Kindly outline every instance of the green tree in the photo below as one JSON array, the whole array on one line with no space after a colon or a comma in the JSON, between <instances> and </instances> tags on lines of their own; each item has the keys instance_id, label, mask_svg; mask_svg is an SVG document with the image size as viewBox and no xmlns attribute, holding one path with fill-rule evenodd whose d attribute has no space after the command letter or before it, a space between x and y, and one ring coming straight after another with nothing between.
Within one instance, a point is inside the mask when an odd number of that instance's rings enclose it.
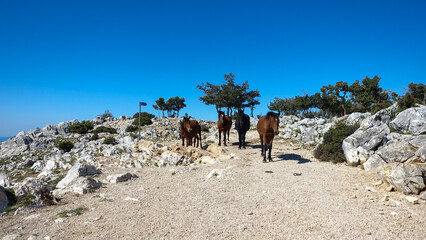
<instances>
[{"instance_id":1,"label":"green tree","mask_svg":"<svg viewBox=\"0 0 426 240\"><path fill-rule=\"evenodd\" d=\"M324 86L320 89L322 93L331 97L333 97L328 100L332 100L334 103L339 105L339 107L338 108L335 104L332 109L334 113L339 113L339 112L343 115L347 114L346 104L346 100L348 99L349 88L348 83L342 81L338 82L337 82L334 86L332 85Z\"/></svg>"},{"instance_id":2,"label":"green tree","mask_svg":"<svg viewBox=\"0 0 426 240\"><path fill-rule=\"evenodd\" d=\"M101 115L98 115L105 119L108 118L112 118L113 116L111 112L107 109L108 110L104 110L106 111Z\"/></svg>"},{"instance_id":3,"label":"green tree","mask_svg":"<svg viewBox=\"0 0 426 240\"><path fill-rule=\"evenodd\" d=\"M408 89L404 96L403 96L397 100L400 110L402 110L413 107L416 103L425 105L426 92L425 85L421 83L419 84L413 83L408 84Z\"/></svg>"},{"instance_id":4,"label":"green tree","mask_svg":"<svg viewBox=\"0 0 426 240\"><path fill-rule=\"evenodd\" d=\"M248 80L241 84L236 84L235 79L235 75L232 73L224 75L224 83L221 85L215 85L207 82L197 86L205 95L199 98L201 101L207 105L215 105L217 111L221 110L221 108L226 108L227 114L231 115L234 110L242 109L248 107L253 111L254 107L260 103L256 98L261 96L258 90L248 91L249 87Z\"/></svg>"},{"instance_id":5,"label":"green tree","mask_svg":"<svg viewBox=\"0 0 426 240\"><path fill-rule=\"evenodd\" d=\"M164 98L160 97L157 101L156 99L156 105L153 105L153 107L154 109L162 111L162 118L164 118L164 111L167 110L167 106Z\"/></svg>"},{"instance_id":6,"label":"green tree","mask_svg":"<svg viewBox=\"0 0 426 240\"><path fill-rule=\"evenodd\" d=\"M351 99L354 105L354 109L361 112L374 112L387 107L392 104L391 97L388 91L384 91L380 86L379 88L379 83L381 79L376 75L372 80L368 76L362 80L362 85L358 79L348 88L351 93Z\"/></svg>"},{"instance_id":7,"label":"green tree","mask_svg":"<svg viewBox=\"0 0 426 240\"><path fill-rule=\"evenodd\" d=\"M168 112L168 116L174 116L179 117L179 111L185 107L186 107L185 100L185 98L180 98L177 96L175 97L169 98L166 103L166 108L164 109Z\"/></svg>"}]
</instances>

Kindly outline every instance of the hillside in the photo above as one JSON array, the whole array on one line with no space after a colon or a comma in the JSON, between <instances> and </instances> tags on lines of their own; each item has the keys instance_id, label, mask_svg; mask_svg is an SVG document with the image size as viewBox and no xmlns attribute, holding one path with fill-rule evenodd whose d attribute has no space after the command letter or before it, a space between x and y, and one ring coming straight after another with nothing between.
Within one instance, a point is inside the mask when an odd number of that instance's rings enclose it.
<instances>
[{"instance_id":1,"label":"hillside","mask_svg":"<svg viewBox=\"0 0 426 240\"><path fill-rule=\"evenodd\" d=\"M138 143L125 130L133 120L124 116L119 119L93 119L94 126L107 126L118 130L115 134L101 133L99 139L91 140L92 133L85 135L69 133L67 129L74 121L66 122L21 134L0 145L1 154L21 152L13 157L3 157L1 164L0 186L13 188L17 196L35 196L28 204L0 216L0 231L4 239L189 239L244 239L287 238L296 239L329 238L350 239L358 238L409 239L424 239L426 204L421 195L406 195L394 190L395 186L382 182L376 171L366 171L360 167L320 162L313 157L314 142L321 141L319 136L340 119L318 121L291 117L281 118L280 135L275 139L272 151L273 163L262 163L258 134L253 128L257 121L251 118L252 129L247 134L248 148L239 151L235 130L231 134L229 146L218 147L216 140L217 130L213 122L200 121L207 128L203 133L203 149L182 146L178 136L178 119L154 119L154 124L143 127L142 136L143 140ZM74 141L74 147L68 154L55 148L57 140L70 139ZM104 144L102 139L113 135L117 141L115 145ZM345 121L352 121L349 115Z\"/></svg>"}]
</instances>

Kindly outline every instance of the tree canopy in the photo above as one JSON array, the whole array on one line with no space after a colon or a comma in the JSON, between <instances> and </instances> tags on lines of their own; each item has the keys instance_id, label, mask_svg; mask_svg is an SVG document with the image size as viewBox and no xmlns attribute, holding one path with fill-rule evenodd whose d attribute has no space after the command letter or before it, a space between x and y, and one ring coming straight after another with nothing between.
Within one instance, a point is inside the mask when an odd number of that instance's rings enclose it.
<instances>
[{"instance_id":1,"label":"tree canopy","mask_svg":"<svg viewBox=\"0 0 426 240\"><path fill-rule=\"evenodd\" d=\"M384 90L379 86L380 78L377 76L371 79L368 76L361 81L357 80L351 85L342 81L338 82L334 85L323 86L318 93L311 95L306 94L301 96L297 96L283 99L279 98L275 98L268 106L270 110L290 115L298 114L305 116L340 116L354 112L375 112L389 106L398 99L398 95L390 91ZM421 92L415 96L423 95L422 99L417 97L417 102L421 102L424 98L421 85L411 84L412 88L407 94ZM407 95L407 102L410 102L410 97ZM402 102L404 100L398 100Z\"/></svg>"},{"instance_id":2,"label":"tree canopy","mask_svg":"<svg viewBox=\"0 0 426 240\"><path fill-rule=\"evenodd\" d=\"M168 111L167 112L168 117L178 117L179 115L179 111L185 107L186 107L185 100L185 98L179 98L177 95L176 97L172 97L165 101L165 99L161 97L157 100L156 99L156 104L152 106L154 109L162 111L162 116L164 119L164 111Z\"/></svg>"},{"instance_id":3,"label":"tree canopy","mask_svg":"<svg viewBox=\"0 0 426 240\"><path fill-rule=\"evenodd\" d=\"M223 108L225 108L228 115L232 115L233 110L237 110L246 108L250 108L253 116L253 110L256 105L260 104L257 98L261 96L259 91L257 90L248 91L249 87L248 80L241 84L237 84L235 81L235 75L232 73L224 75L224 83L220 85L215 85L208 82L199 85L196 87L203 92L204 96L203 96L198 99L207 105L214 105L219 112Z\"/></svg>"}]
</instances>

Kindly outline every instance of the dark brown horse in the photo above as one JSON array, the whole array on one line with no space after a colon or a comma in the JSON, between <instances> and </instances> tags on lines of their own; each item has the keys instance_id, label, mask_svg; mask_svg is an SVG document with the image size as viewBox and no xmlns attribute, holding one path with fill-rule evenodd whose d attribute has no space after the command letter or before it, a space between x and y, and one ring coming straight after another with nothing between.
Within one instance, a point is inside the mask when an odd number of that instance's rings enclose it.
<instances>
[{"instance_id":1,"label":"dark brown horse","mask_svg":"<svg viewBox=\"0 0 426 240\"><path fill-rule=\"evenodd\" d=\"M272 162L271 152L274 136L279 134L279 115L276 113L272 112L268 112L267 115L260 117L257 126L257 131L258 131L261 143L261 154L263 157L263 162L266 162L266 152L269 148L268 161Z\"/></svg>"},{"instance_id":2,"label":"dark brown horse","mask_svg":"<svg viewBox=\"0 0 426 240\"><path fill-rule=\"evenodd\" d=\"M200 148L202 147L201 138L201 127L197 121L189 119L192 117L186 117L186 115L180 123L180 130L182 142L182 146L184 146L184 139L186 139L186 146L192 145L192 144L197 147L200 146Z\"/></svg>"},{"instance_id":3,"label":"dark brown horse","mask_svg":"<svg viewBox=\"0 0 426 240\"><path fill-rule=\"evenodd\" d=\"M218 118L217 125L219 133L219 147L221 144L221 134L223 131L223 137L224 135L223 141L224 139L224 144L226 147L226 133L228 136L228 144L229 142L229 134L232 124L232 119L222 111L218 111Z\"/></svg>"},{"instance_id":4,"label":"dark brown horse","mask_svg":"<svg viewBox=\"0 0 426 240\"><path fill-rule=\"evenodd\" d=\"M235 125L235 129L237 130L239 138L239 148L240 150L242 146L245 150L246 146L245 139L246 133L250 128L250 119L248 115L244 113L244 109L239 109L238 111L236 120Z\"/></svg>"}]
</instances>

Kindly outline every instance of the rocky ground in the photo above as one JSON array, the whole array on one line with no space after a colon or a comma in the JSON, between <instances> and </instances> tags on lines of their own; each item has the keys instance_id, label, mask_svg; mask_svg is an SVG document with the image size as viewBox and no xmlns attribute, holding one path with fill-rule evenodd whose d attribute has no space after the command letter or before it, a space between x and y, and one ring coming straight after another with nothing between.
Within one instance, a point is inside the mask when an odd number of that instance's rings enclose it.
<instances>
[{"instance_id":1,"label":"rocky ground","mask_svg":"<svg viewBox=\"0 0 426 240\"><path fill-rule=\"evenodd\" d=\"M249 146L244 150L239 150L236 144L237 134L231 134L232 145L224 148L226 155L231 157L223 158L212 164L199 163L186 166L176 166L132 168L123 168L113 164L103 166L102 174L95 176L100 180L117 173L131 173L139 176L125 182L103 184L101 188L82 195L71 193L64 195L56 205L42 207L25 214L7 214L0 217L0 236L4 239L426 239L426 205L422 199L419 205L409 202L406 195L398 192L389 192L386 185L381 183L376 172L354 167L326 162L318 162L312 155L312 150L286 140L278 139L274 142L272 163L262 163L257 135L253 129L248 132ZM178 140L163 142L168 146Z\"/></svg>"}]
</instances>

